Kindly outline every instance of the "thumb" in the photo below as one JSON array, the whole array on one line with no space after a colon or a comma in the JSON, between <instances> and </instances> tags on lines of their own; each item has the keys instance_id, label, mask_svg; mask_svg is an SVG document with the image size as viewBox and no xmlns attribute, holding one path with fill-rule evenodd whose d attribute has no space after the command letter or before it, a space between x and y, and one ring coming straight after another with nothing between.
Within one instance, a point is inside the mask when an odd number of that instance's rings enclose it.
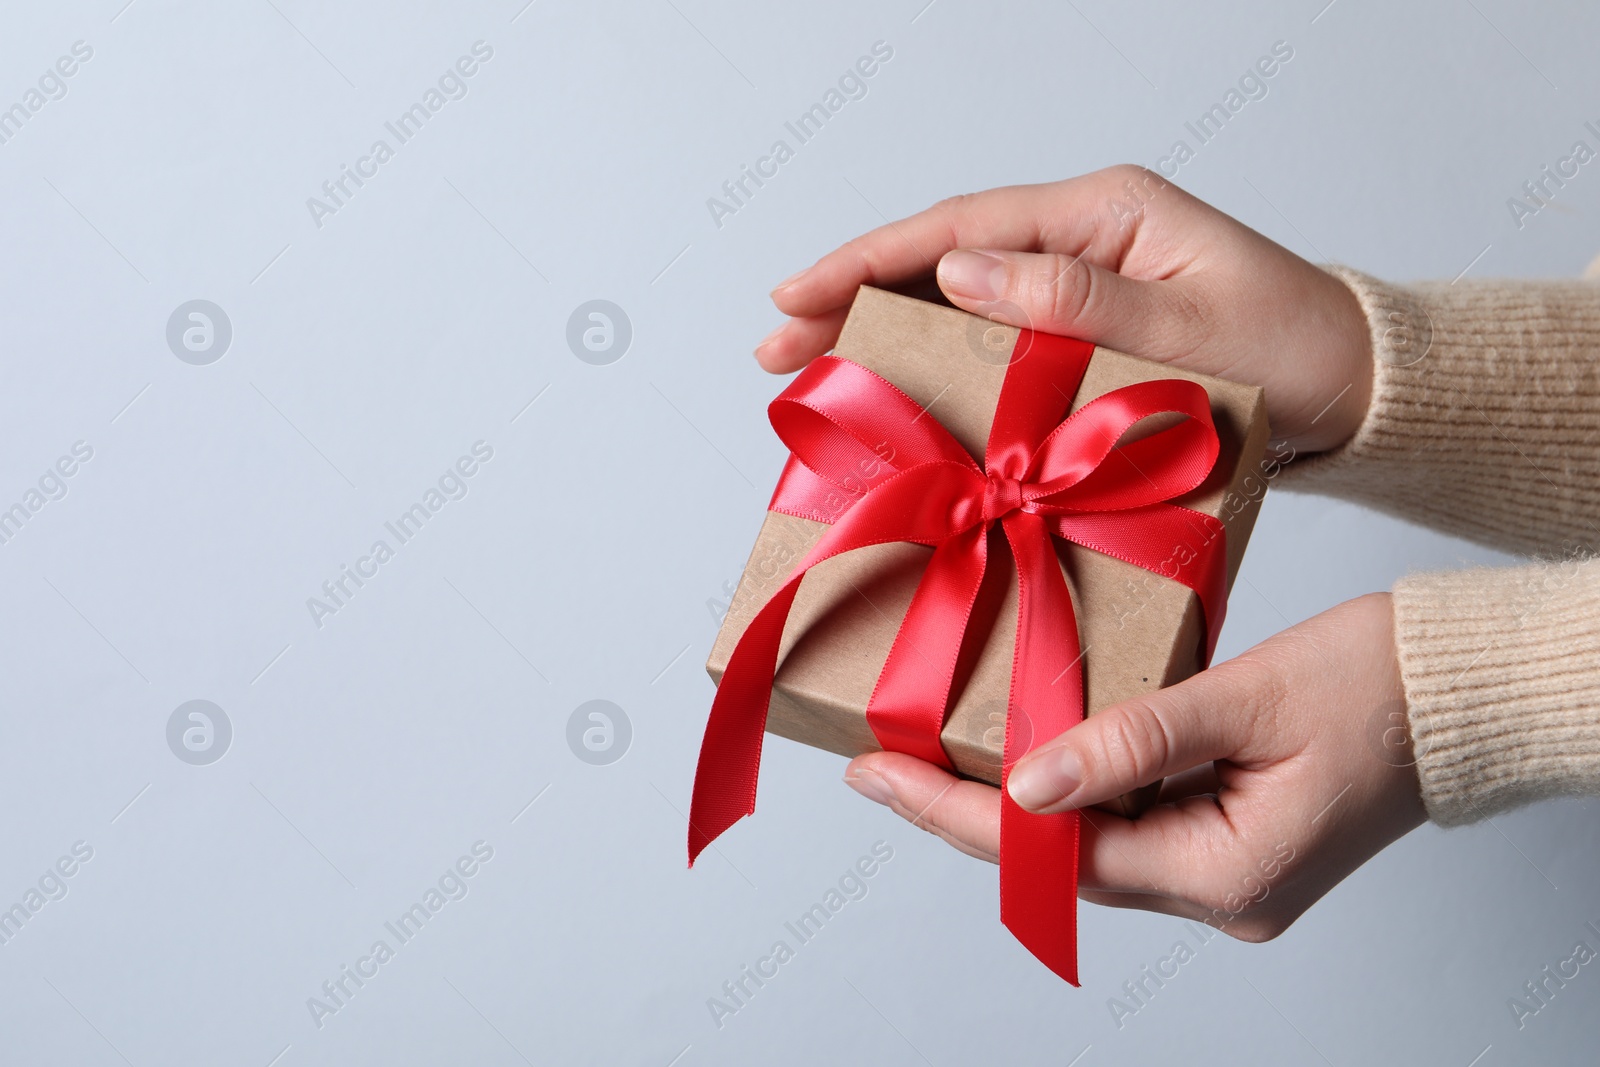
<instances>
[{"instance_id":1,"label":"thumb","mask_svg":"<svg viewBox=\"0 0 1600 1067\"><path fill-rule=\"evenodd\" d=\"M1105 709L1018 760L1007 777L1007 789L1014 800L1026 810L1047 814L1100 804L1143 786L1203 764L1233 756L1244 744L1250 729L1238 694L1229 697L1227 683L1211 670L1164 690Z\"/></svg>"},{"instance_id":2,"label":"thumb","mask_svg":"<svg viewBox=\"0 0 1600 1067\"><path fill-rule=\"evenodd\" d=\"M1159 350L1172 339L1181 311L1159 282L1131 279L1077 256L992 250L957 249L944 254L936 269L940 288L959 308L1015 326L1076 338L1128 352Z\"/></svg>"}]
</instances>

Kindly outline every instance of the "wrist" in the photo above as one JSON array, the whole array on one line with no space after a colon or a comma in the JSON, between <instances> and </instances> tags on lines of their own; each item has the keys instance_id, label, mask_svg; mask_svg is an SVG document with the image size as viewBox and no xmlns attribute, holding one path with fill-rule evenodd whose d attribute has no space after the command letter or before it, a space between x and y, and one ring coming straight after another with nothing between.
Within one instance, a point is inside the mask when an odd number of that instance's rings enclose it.
<instances>
[{"instance_id":1,"label":"wrist","mask_svg":"<svg viewBox=\"0 0 1600 1067\"><path fill-rule=\"evenodd\" d=\"M1323 265L1330 284L1330 311L1324 322L1332 352L1326 368L1325 406L1313 415L1314 432L1306 434L1305 452L1331 452L1349 443L1365 425L1372 405L1380 360L1402 366L1410 358L1408 344L1414 347L1421 339L1403 324L1427 318L1420 308L1398 306L1391 293L1367 287L1365 277L1344 267Z\"/></svg>"},{"instance_id":2,"label":"wrist","mask_svg":"<svg viewBox=\"0 0 1600 1067\"><path fill-rule=\"evenodd\" d=\"M1337 415L1334 448L1341 447L1354 437L1366 420L1372 403L1379 340L1368 307L1342 274L1334 273L1338 282L1339 326L1337 333L1347 385L1342 395L1333 398L1331 416Z\"/></svg>"}]
</instances>

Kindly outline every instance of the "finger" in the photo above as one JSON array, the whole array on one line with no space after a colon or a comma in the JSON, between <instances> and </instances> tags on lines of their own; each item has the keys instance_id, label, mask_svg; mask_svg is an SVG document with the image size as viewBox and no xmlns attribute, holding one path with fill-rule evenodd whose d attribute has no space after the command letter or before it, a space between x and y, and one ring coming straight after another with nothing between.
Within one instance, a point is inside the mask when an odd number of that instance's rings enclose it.
<instances>
[{"instance_id":1,"label":"finger","mask_svg":"<svg viewBox=\"0 0 1600 1067\"><path fill-rule=\"evenodd\" d=\"M1080 893L1080 899L1099 906L1164 914L1210 926L1223 932L1217 914L1198 904L1184 900L1147 894L1117 893L1086 891Z\"/></svg>"},{"instance_id":2,"label":"finger","mask_svg":"<svg viewBox=\"0 0 1600 1067\"><path fill-rule=\"evenodd\" d=\"M1209 923L1214 913L1204 902L1216 896L1214 858L1235 852L1235 831L1219 805L1212 798L1193 798L1149 812L1136 821L1097 812L1082 812L1079 852L1079 893L1084 899L1107 906L1140 909ZM999 858L999 791L987 785L961 780L930 764L903 754L877 753L854 759L844 776L852 788L877 801L966 854L995 864Z\"/></svg>"},{"instance_id":3,"label":"finger","mask_svg":"<svg viewBox=\"0 0 1600 1067\"><path fill-rule=\"evenodd\" d=\"M793 372L831 349L836 341L848 313L847 309L839 309L818 316L789 320L774 331L756 347L755 356L759 364L767 371L780 374Z\"/></svg>"},{"instance_id":4,"label":"finger","mask_svg":"<svg viewBox=\"0 0 1600 1067\"><path fill-rule=\"evenodd\" d=\"M997 864L999 856L1000 793L997 788L958 778L922 760L899 753L875 753L855 758L846 770L845 781L858 792L890 808L915 825L932 832L966 854ZM1137 890L1138 870L1123 856L1119 856L1115 849L1085 841L1080 850L1080 886L1095 890L1120 892Z\"/></svg>"},{"instance_id":5,"label":"finger","mask_svg":"<svg viewBox=\"0 0 1600 1067\"><path fill-rule=\"evenodd\" d=\"M1024 809L1047 813L1101 803L1152 782L1240 752L1250 738L1256 717L1275 702L1273 686L1257 667L1234 660L1168 688L1103 710L1018 760L1007 781L1011 795Z\"/></svg>"},{"instance_id":6,"label":"finger","mask_svg":"<svg viewBox=\"0 0 1600 1067\"><path fill-rule=\"evenodd\" d=\"M794 316L811 316L849 304L860 284L889 287L930 272L945 253L960 247L990 247L1032 251L1055 251L1081 255L1102 266L1114 267L1137 236L1139 217L1119 213L1116 204L1147 203L1157 190L1172 205L1184 199L1157 175L1138 167L1120 166L1053 183L1005 187L948 199L908 218L889 223L845 244L775 289L772 296L781 311Z\"/></svg>"},{"instance_id":7,"label":"finger","mask_svg":"<svg viewBox=\"0 0 1600 1067\"><path fill-rule=\"evenodd\" d=\"M1014 186L948 199L907 218L888 223L847 242L774 290L772 296L780 311L799 317L815 315L849 304L861 284L887 288L933 272L942 254L961 245L1036 248L1041 240L1041 186Z\"/></svg>"},{"instance_id":8,"label":"finger","mask_svg":"<svg viewBox=\"0 0 1600 1067\"><path fill-rule=\"evenodd\" d=\"M1218 809L1208 798L1185 812L1169 806L1161 817L1151 813L1136 821L1102 813L1085 813L1080 833L1079 886L1085 892L1172 898L1163 906L1146 909L1193 917L1198 909L1175 894L1195 882L1197 843L1227 829ZM989 862L999 862L999 791L991 786L958 778L922 760L899 753L875 753L855 758L847 768L845 779L857 792L889 807L913 824L938 836L962 852ZM1120 906L1143 907L1147 904L1124 903Z\"/></svg>"},{"instance_id":9,"label":"finger","mask_svg":"<svg viewBox=\"0 0 1600 1067\"><path fill-rule=\"evenodd\" d=\"M764 339L756 348L756 358L762 367L772 373L789 373L800 369L817 357L834 349L849 311L848 306L816 316L787 320ZM931 272L925 277L896 287L894 291L926 302L948 305Z\"/></svg>"},{"instance_id":10,"label":"finger","mask_svg":"<svg viewBox=\"0 0 1600 1067\"><path fill-rule=\"evenodd\" d=\"M933 833L965 853L990 862L999 862L999 790L985 784L962 780L929 763L901 753L873 753L855 758L846 769L845 781L858 792L879 803L885 804L912 824Z\"/></svg>"},{"instance_id":11,"label":"finger","mask_svg":"<svg viewBox=\"0 0 1600 1067\"><path fill-rule=\"evenodd\" d=\"M1196 797L1151 809L1132 820L1094 810L1083 810L1080 843L1080 881L1084 887L1107 893L1147 895L1169 899L1175 907L1205 899L1215 871L1226 865L1217 861L1233 852L1239 833L1215 798Z\"/></svg>"},{"instance_id":12,"label":"finger","mask_svg":"<svg viewBox=\"0 0 1600 1067\"><path fill-rule=\"evenodd\" d=\"M962 780L924 761L899 753L875 753L855 758L846 770L845 781L859 793L885 805L910 822L938 836L966 854L997 864L999 856L999 790L985 784ZM1128 892L1150 887L1137 885L1142 876L1125 855L1119 855L1115 847L1086 840L1080 850L1080 887L1109 892ZM1085 830L1084 838L1097 836Z\"/></svg>"},{"instance_id":13,"label":"finger","mask_svg":"<svg viewBox=\"0 0 1600 1067\"><path fill-rule=\"evenodd\" d=\"M947 253L938 264L938 280L943 291L959 308L1018 327L1075 337L1127 352L1182 353L1193 348L1200 324L1192 310L1194 302L1183 298L1176 287L1181 283L1136 280L1077 255L962 248Z\"/></svg>"},{"instance_id":14,"label":"finger","mask_svg":"<svg viewBox=\"0 0 1600 1067\"><path fill-rule=\"evenodd\" d=\"M1139 910L1191 919L1192 905L1168 898L1147 894L1109 892L1082 888L1080 884L1079 898L1083 901L1105 907Z\"/></svg>"},{"instance_id":15,"label":"finger","mask_svg":"<svg viewBox=\"0 0 1600 1067\"><path fill-rule=\"evenodd\" d=\"M1296 858L1287 838L1236 810L1224 810L1230 791L1225 790L1222 798L1191 798L1147 813L1138 820L1100 820L1098 827L1139 872L1138 879L1121 892L1115 887L1096 893L1096 901L1110 906L1133 907L1175 915L1203 923L1242 941L1259 942L1277 936L1308 906L1332 886L1311 887L1282 880L1284 868Z\"/></svg>"},{"instance_id":16,"label":"finger","mask_svg":"<svg viewBox=\"0 0 1600 1067\"><path fill-rule=\"evenodd\" d=\"M1177 832L1177 826L1163 826L1155 833L1145 832L1139 821L1097 810L1080 812L1079 851L1079 891L1123 897L1130 896L1167 899L1176 881L1173 876L1174 861L1153 859L1150 854L1179 856L1188 846L1188 829ZM1181 903L1174 898L1167 908L1149 908L1170 914Z\"/></svg>"}]
</instances>

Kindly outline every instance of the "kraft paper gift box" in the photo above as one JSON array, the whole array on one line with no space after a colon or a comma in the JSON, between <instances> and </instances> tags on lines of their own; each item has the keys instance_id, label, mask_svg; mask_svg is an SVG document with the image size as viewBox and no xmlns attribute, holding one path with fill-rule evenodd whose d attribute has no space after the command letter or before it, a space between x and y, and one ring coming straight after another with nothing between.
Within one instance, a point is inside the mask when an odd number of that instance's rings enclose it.
<instances>
[{"instance_id":1,"label":"kraft paper gift box","mask_svg":"<svg viewBox=\"0 0 1600 1067\"><path fill-rule=\"evenodd\" d=\"M767 723L769 732L846 756L880 750L866 717L866 706L932 549L907 542L863 548L823 562L805 576L785 628ZM862 286L833 354L861 364L891 382L939 421L980 462L1018 330L945 306ZM1085 703L1088 714L1188 678L1203 665L1203 623L1198 597L1187 587L1121 560L1053 537L1077 616L1083 659ZM1173 502L1217 518L1226 526L1226 581L1230 589L1275 462L1265 457L1269 431L1261 390L1097 347L1069 408L1074 411L1112 389L1151 379L1185 378L1206 388L1221 446L1216 465L1202 486ZM1017 587L1008 552L991 552L992 565L970 624L940 740L959 774L998 786L1017 616ZM734 648L751 619L829 527L817 521L768 511L711 653L706 669L719 682ZM1158 783L1122 798L1114 809L1133 816L1153 799Z\"/></svg>"}]
</instances>

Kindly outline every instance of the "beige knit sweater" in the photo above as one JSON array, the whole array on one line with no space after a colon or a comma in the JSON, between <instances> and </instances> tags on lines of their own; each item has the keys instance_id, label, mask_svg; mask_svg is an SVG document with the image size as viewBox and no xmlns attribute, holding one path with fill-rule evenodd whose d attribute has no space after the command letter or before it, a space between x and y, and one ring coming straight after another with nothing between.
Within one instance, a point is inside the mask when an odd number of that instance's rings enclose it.
<instances>
[{"instance_id":1,"label":"beige knit sweater","mask_svg":"<svg viewBox=\"0 0 1600 1067\"><path fill-rule=\"evenodd\" d=\"M1600 547L1600 285L1593 281L1465 281L1397 287L1343 268L1332 268L1354 291L1368 315L1376 355L1372 405L1357 435L1336 451L1295 462L1280 475L1284 487L1344 497L1387 513L1535 559L1527 565L1411 575L1393 589L1397 644L1423 798L1432 821L1446 825L1467 823L1532 800L1563 795L1600 795L1600 559L1591 559Z\"/></svg>"}]
</instances>

